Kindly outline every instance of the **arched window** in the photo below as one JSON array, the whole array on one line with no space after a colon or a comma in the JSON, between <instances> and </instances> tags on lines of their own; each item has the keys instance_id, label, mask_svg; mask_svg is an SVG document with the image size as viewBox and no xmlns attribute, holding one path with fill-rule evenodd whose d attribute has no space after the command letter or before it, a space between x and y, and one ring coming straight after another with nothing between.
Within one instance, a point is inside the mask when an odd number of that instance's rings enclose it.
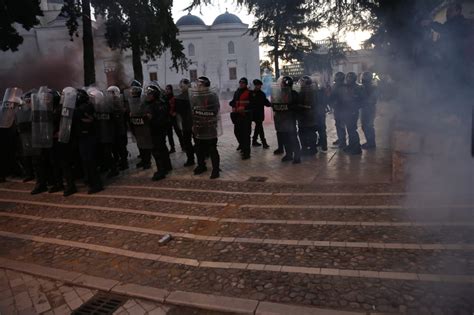
<instances>
[{"instance_id":1,"label":"arched window","mask_svg":"<svg viewBox=\"0 0 474 315\"><path fill-rule=\"evenodd\" d=\"M228 44L228 54L235 54L235 47L233 42L231 40Z\"/></svg>"},{"instance_id":2,"label":"arched window","mask_svg":"<svg viewBox=\"0 0 474 315\"><path fill-rule=\"evenodd\" d=\"M188 56L195 56L195 48L194 43L193 45L192 43L188 45Z\"/></svg>"}]
</instances>

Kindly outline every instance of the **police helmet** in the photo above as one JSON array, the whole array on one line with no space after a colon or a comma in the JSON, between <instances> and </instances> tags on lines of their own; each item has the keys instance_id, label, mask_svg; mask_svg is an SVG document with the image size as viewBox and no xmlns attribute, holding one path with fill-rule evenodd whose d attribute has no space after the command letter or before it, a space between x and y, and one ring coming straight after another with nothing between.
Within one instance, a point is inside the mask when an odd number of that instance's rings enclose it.
<instances>
[{"instance_id":1,"label":"police helmet","mask_svg":"<svg viewBox=\"0 0 474 315\"><path fill-rule=\"evenodd\" d=\"M292 87L294 82L293 83L293 79L289 76L284 76L281 81L283 85L288 87Z\"/></svg>"},{"instance_id":2,"label":"police helmet","mask_svg":"<svg viewBox=\"0 0 474 315\"><path fill-rule=\"evenodd\" d=\"M198 82L202 83L205 87L210 87L211 83L209 79L210 78L204 77L206 76L202 76L198 78Z\"/></svg>"},{"instance_id":3,"label":"police helmet","mask_svg":"<svg viewBox=\"0 0 474 315\"><path fill-rule=\"evenodd\" d=\"M116 86L111 86L107 88L107 92L112 94L114 96L120 96L120 89Z\"/></svg>"},{"instance_id":4,"label":"police helmet","mask_svg":"<svg viewBox=\"0 0 474 315\"><path fill-rule=\"evenodd\" d=\"M367 84L372 82L373 76L371 72L363 72L361 79L361 80L363 84Z\"/></svg>"},{"instance_id":5,"label":"police helmet","mask_svg":"<svg viewBox=\"0 0 474 315\"><path fill-rule=\"evenodd\" d=\"M345 74L342 72L337 72L334 77L334 82L339 83L343 83L345 79Z\"/></svg>"},{"instance_id":6,"label":"police helmet","mask_svg":"<svg viewBox=\"0 0 474 315\"><path fill-rule=\"evenodd\" d=\"M133 87L140 87L141 89L142 85L138 80L134 79L131 83L130 86Z\"/></svg>"},{"instance_id":7,"label":"police helmet","mask_svg":"<svg viewBox=\"0 0 474 315\"><path fill-rule=\"evenodd\" d=\"M346 77L346 81L348 84L352 84L356 83L357 79L357 74L353 72L348 72L350 73L347 73Z\"/></svg>"},{"instance_id":8,"label":"police helmet","mask_svg":"<svg viewBox=\"0 0 474 315\"><path fill-rule=\"evenodd\" d=\"M89 96L87 92L83 89L78 89L77 91L76 102L79 104L88 103L89 101Z\"/></svg>"}]
</instances>

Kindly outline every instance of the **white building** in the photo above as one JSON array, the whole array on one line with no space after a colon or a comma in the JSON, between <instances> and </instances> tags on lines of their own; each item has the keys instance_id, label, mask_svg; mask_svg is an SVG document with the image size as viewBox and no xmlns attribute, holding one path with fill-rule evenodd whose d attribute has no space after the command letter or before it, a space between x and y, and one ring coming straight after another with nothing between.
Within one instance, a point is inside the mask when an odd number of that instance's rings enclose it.
<instances>
[{"instance_id":1,"label":"white building","mask_svg":"<svg viewBox=\"0 0 474 315\"><path fill-rule=\"evenodd\" d=\"M169 50L156 60L143 60L143 68L145 83L155 79L161 84L177 84L181 78L195 79L200 76L208 76L213 85L220 88L221 92L232 91L236 89L240 77L245 76L250 80L260 77L258 40L247 34L248 25L243 23L236 15L227 12L218 16L212 25L206 25L199 17L188 14L180 18L177 23L180 32L179 38L183 43L185 55L191 60L189 70L183 72L170 69L171 61ZM17 52L0 52L0 77L11 77L14 84L21 85L20 81L24 82L27 88L44 84L58 88L69 85L80 87L83 83L82 44L81 33L71 41L65 24L66 18L59 16L63 0L41 0L41 7L45 15L39 19L41 23L28 32L19 26L18 30L25 40ZM93 24L96 79L96 83L101 89L112 84L125 85L133 79L131 51L113 51L107 47L104 35L105 29L100 17ZM63 76L57 76L54 67L65 69Z\"/></svg>"}]
</instances>

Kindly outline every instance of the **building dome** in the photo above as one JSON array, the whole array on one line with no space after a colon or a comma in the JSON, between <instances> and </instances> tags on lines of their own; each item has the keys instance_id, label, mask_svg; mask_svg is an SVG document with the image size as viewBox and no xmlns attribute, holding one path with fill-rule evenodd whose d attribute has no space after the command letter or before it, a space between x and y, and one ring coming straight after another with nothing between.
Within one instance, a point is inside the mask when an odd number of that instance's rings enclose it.
<instances>
[{"instance_id":1,"label":"building dome","mask_svg":"<svg viewBox=\"0 0 474 315\"><path fill-rule=\"evenodd\" d=\"M212 25L215 26L215 25L226 24L242 24L242 23L241 19L237 16L226 11L225 13L218 16L217 16Z\"/></svg>"},{"instance_id":2,"label":"building dome","mask_svg":"<svg viewBox=\"0 0 474 315\"><path fill-rule=\"evenodd\" d=\"M187 15L183 16L176 22L176 26L205 26L205 24L202 19L194 15L191 15L189 12Z\"/></svg>"}]
</instances>

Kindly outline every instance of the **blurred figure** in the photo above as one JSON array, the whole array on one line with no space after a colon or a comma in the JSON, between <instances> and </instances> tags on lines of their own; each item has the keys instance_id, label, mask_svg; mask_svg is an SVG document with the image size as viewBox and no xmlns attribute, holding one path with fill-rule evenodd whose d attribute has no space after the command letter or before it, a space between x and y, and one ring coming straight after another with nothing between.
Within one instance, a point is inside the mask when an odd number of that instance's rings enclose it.
<instances>
[{"instance_id":1,"label":"blurred figure","mask_svg":"<svg viewBox=\"0 0 474 315\"><path fill-rule=\"evenodd\" d=\"M353 72L349 72L346 76L346 83L343 89L342 98L343 121L349 138L349 145L343 151L349 154L357 155L362 153L359 136L357 130L357 124L359 117L359 111L361 107L362 97L362 87L357 82L357 75Z\"/></svg>"},{"instance_id":2,"label":"blurred figure","mask_svg":"<svg viewBox=\"0 0 474 315\"><path fill-rule=\"evenodd\" d=\"M362 144L361 148L367 150L376 148L375 133L374 124L376 112L376 106L378 95L377 90L373 83L372 73L368 72L364 72L361 79L362 83L362 97L361 120L362 129L366 139L366 143Z\"/></svg>"},{"instance_id":3,"label":"blurred figure","mask_svg":"<svg viewBox=\"0 0 474 315\"><path fill-rule=\"evenodd\" d=\"M128 154L127 145L128 141L127 130L127 121L126 117L128 117L126 108L124 104L122 96L120 90L117 86L110 86L107 90L107 97L109 98L109 102L112 102L112 120L115 132L114 131L113 148L112 146L114 160L119 170L125 170L129 168L128 163Z\"/></svg>"},{"instance_id":4,"label":"blurred figure","mask_svg":"<svg viewBox=\"0 0 474 315\"><path fill-rule=\"evenodd\" d=\"M335 124L337 136L337 140L332 144L337 146L342 149L346 147L346 131L344 126L343 117L343 108L342 95L344 87L345 75L343 72L337 72L334 77L334 83L331 88L331 92L329 98L329 103L333 110L334 114Z\"/></svg>"}]
</instances>

